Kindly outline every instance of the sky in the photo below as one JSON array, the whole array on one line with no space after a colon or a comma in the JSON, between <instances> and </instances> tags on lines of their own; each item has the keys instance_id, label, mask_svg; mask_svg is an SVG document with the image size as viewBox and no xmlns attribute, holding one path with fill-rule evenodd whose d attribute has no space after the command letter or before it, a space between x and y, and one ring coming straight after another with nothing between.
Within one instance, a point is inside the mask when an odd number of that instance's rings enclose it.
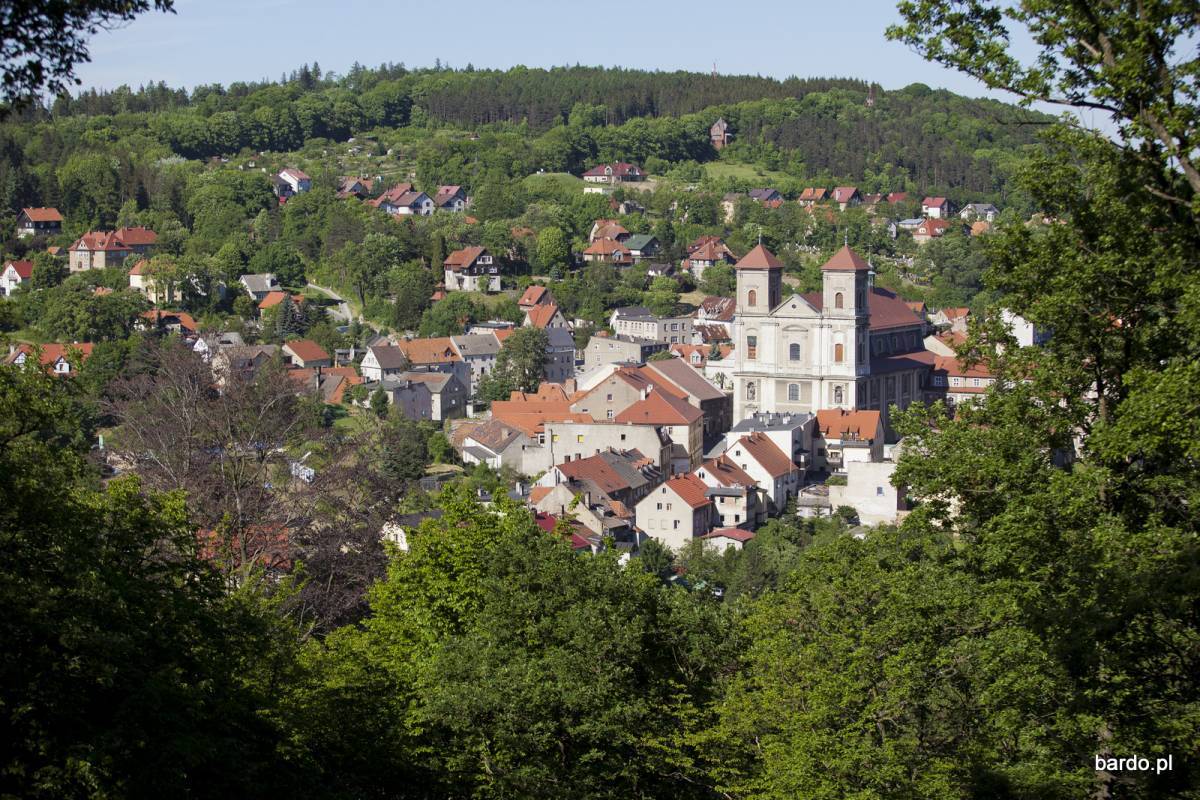
<instances>
[{"instance_id":1,"label":"sky","mask_svg":"<svg viewBox=\"0 0 1200 800\"><path fill-rule=\"evenodd\" d=\"M900 43L886 41L884 30L899 19L894 0L760 0L751 4L711 0L610 0L597 4L565 0L375 2L368 0L176 0L176 14L147 13L120 29L98 33L90 44L92 61L76 70L85 87L107 89L162 80L172 87L276 79L305 63L318 62L324 71L345 72L355 62L374 67L385 61L414 66L432 66L436 58L454 67L505 68L521 64L532 67L582 65L710 72L714 66L721 74L757 74L774 77L851 77L875 82L890 90L918 82L972 97L1012 98L961 74L926 61ZM1108 123L1084 113L1083 124L1104 129ZM1041 105L1040 110L1060 114L1061 108Z\"/></svg>"}]
</instances>

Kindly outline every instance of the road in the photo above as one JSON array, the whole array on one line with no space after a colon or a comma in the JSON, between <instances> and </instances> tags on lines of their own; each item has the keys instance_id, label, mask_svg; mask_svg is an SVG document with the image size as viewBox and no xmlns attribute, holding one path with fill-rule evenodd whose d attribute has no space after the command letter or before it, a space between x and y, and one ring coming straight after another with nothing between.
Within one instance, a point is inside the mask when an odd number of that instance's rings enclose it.
<instances>
[{"instance_id":1,"label":"road","mask_svg":"<svg viewBox=\"0 0 1200 800\"><path fill-rule=\"evenodd\" d=\"M309 282L308 286L337 301L337 306L331 307L330 312L335 319L348 323L353 319L350 307L343 297L331 289L326 288ZM364 322L360 316L359 321Z\"/></svg>"}]
</instances>

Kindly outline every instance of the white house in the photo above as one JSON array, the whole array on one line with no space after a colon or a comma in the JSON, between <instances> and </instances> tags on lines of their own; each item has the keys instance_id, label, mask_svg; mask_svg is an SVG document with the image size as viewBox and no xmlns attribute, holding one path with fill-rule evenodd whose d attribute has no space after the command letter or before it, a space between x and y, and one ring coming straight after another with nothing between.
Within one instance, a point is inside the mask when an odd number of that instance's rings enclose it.
<instances>
[{"instance_id":1,"label":"white house","mask_svg":"<svg viewBox=\"0 0 1200 800\"><path fill-rule=\"evenodd\" d=\"M0 274L0 292L5 296L12 296L20 286L31 279L33 267L33 262L25 260L11 260L4 263L3 270Z\"/></svg>"}]
</instances>

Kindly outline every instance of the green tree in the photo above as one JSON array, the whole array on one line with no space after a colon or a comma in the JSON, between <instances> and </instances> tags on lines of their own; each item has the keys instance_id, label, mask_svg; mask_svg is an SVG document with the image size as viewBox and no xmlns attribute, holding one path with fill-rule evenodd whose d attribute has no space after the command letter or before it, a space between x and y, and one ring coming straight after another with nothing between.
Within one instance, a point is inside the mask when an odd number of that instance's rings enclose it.
<instances>
[{"instance_id":1,"label":"green tree","mask_svg":"<svg viewBox=\"0 0 1200 800\"><path fill-rule=\"evenodd\" d=\"M566 236L560 228L551 226L543 229L538 235L536 251L537 255L537 266L544 273L548 273L556 267L563 270L570 265L570 247Z\"/></svg>"},{"instance_id":2,"label":"green tree","mask_svg":"<svg viewBox=\"0 0 1200 800\"><path fill-rule=\"evenodd\" d=\"M644 294L644 303L655 314L661 316L668 316L674 314L679 301L678 287L674 279L664 276L657 276L651 283L650 289Z\"/></svg>"},{"instance_id":3,"label":"green tree","mask_svg":"<svg viewBox=\"0 0 1200 800\"><path fill-rule=\"evenodd\" d=\"M390 405L386 394L381 388L377 388L371 395L369 400L371 412L380 418L385 418L389 415Z\"/></svg>"}]
</instances>

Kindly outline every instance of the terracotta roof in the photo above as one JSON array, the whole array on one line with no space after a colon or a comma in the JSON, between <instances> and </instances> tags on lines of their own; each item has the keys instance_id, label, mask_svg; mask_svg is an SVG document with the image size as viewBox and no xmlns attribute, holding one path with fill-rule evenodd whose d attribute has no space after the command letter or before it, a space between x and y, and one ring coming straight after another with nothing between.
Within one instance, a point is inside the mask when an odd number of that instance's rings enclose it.
<instances>
[{"instance_id":1,"label":"terracotta roof","mask_svg":"<svg viewBox=\"0 0 1200 800\"><path fill-rule=\"evenodd\" d=\"M687 246L687 252L690 254L704 246L711 243L722 244L723 242L722 238L717 235L702 235Z\"/></svg>"},{"instance_id":2,"label":"terracotta roof","mask_svg":"<svg viewBox=\"0 0 1200 800\"><path fill-rule=\"evenodd\" d=\"M723 325L715 324L695 323L693 327L694 332L699 334L704 344L709 345L714 342L722 342L731 341L731 337L729 333L728 328Z\"/></svg>"},{"instance_id":3,"label":"terracotta roof","mask_svg":"<svg viewBox=\"0 0 1200 800\"><path fill-rule=\"evenodd\" d=\"M759 463L774 479L798 470L796 466L788 456L765 434L761 432L754 432L739 439L739 443L755 461Z\"/></svg>"},{"instance_id":4,"label":"terracotta roof","mask_svg":"<svg viewBox=\"0 0 1200 800\"><path fill-rule=\"evenodd\" d=\"M941 310L941 313L948 319L956 319L968 317L970 313L969 307L949 307Z\"/></svg>"},{"instance_id":5,"label":"terracotta roof","mask_svg":"<svg viewBox=\"0 0 1200 800\"><path fill-rule=\"evenodd\" d=\"M116 230L113 234L124 244L132 247L137 246L147 246L156 244L157 238L157 234L153 231L144 227L127 227Z\"/></svg>"},{"instance_id":6,"label":"terracotta roof","mask_svg":"<svg viewBox=\"0 0 1200 800\"><path fill-rule=\"evenodd\" d=\"M290 167L283 170L278 174L283 175L287 175L298 180L309 180L310 178L307 174L297 168L290 168Z\"/></svg>"},{"instance_id":7,"label":"terracotta roof","mask_svg":"<svg viewBox=\"0 0 1200 800\"><path fill-rule=\"evenodd\" d=\"M634 165L626 162L616 162L611 164L600 164L588 170L583 174L586 176L602 176L606 174L606 168L611 167L614 177L624 177L630 174L636 174L641 171Z\"/></svg>"},{"instance_id":8,"label":"terracotta roof","mask_svg":"<svg viewBox=\"0 0 1200 800\"><path fill-rule=\"evenodd\" d=\"M673 344L670 349L692 364L692 354L699 354L700 358L699 364L702 366L708 362L711 345L695 345ZM732 351L732 346L719 343L718 348L720 352L720 359L726 358Z\"/></svg>"},{"instance_id":9,"label":"terracotta roof","mask_svg":"<svg viewBox=\"0 0 1200 800\"><path fill-rule=\"evenodd\" d=\"M508 327L506 328L498 328L493 330L492 333L501 344L516 331L514 327Z\"/></svg>"},{"instance_id":10,"label":"terracotta roof","mask_svg":"<svg viewBox=\"0 0 1200 800\"><path fill-rule=\"evenodd\" d=\"M924 301L905 301L905 305L916 314L921 315L926 312L926 307Z\"/></svg>"},{"instance_id":11,"label":"terracotta roof","mask_svg":"<svg viewBox=\"0 0 1200 800\"><path fill-rule=\"evenodd\" d=\"M524 292L518 301L518 306L535 306L540 304L548 293L546 287L539 285L530 285Z\"/></svg>"},{"instance_id":12,"label":"terracotta roof","mask_svg":"<svg viewBox=\"0 0 1200 800\"><path fill-rule=\"evenodd\" d=\"M984 220L978 220L971 225L970 232L972 236L977 236L988 232L992 229L992 224Z\"/></svg>"},{"instance_id":13,"label":"terracotta roof","mask_svg":"<svg viewBox=\"0 0 1200 800\"><path fill-rule=\"evenodd\" d=\"M725 260L729 260L734 258L732 251L722 242L719 239L714 242L706 242L699 247L689 252L688 256L688 260L699 261L710 261L715 262Z\"/></svg>"},{"instance_id":14,"label":"terracotta roof","mask_svg":"<svg viewBox=\"0 0 1200 800\"><path fill-rule=\"evenodd\" d=\"M977 378L991 378L995 377L986 366L981 363L976 363L968 365L955 356L935 356L934 363L934 370L946 373L947 376Z\"/></svg>"},{"instance_id":15,"label":"terracotta roof","mask_svg":"<svg viewBox=\"0 0 1200 800\"><path fill-rule=\"evenodd\" d=\"M847 245L843 245L821 268L824 271L868 271L872 268L862 257Z\"/></svg>"},{"instance_id":16,"label":"terracotta roof","mask_svg":"<svg viewBox=\"0 0 1200 800\"><path fill-rule=\"evenodd\" d=\"M622 423L660 425L690 425L703 417L702 412L685 401L661 391L655 391L645 398L628 407L615 418L615 422Z\"/></svg>"},{"instance_id":17,"label":"terracotta roof","mask_svg":"<svg viewBox=\"0 0 1200 800\"><path fill-rule=\"evenodd\" d=\"M264 297L258 305L259 310L264 310L275 306L281 304L288 295L288 293L281 291L270 291ZM304 295L291 295L293 303L299 305L305 301Z\"/></svg>"},{"instance_id":18,"label":"terracotta roof","mask_svg":"<svg viewBox=\"0 0 1200 800\"><path fill-rule=\"evenodd\" d=\"M657 373L700 401L722 399L726 397L725 393L713 385L694 368L680 358L648 362L644 370Z\"/></svg>"},{"instance_id":19,"label":"terracotta roof","mask_svg":"<svg viewBox=\"0 0 1200 800\"><path fill-rule=\"evenodd\" d=\"M462 188L458 185L444 185L438 187L434 197L434 201L439 207L461 192Z\"/></svg>"},{"instance_id":20,"label":"terracotta roof","mask_svg":"<svg viewBox=\"0 0 1200 800\"><path fill-rule=\"evenodd\" d=\"M616 257L630 256L630 251L626 246L614 239L610 238L598 238L586 248L583 252L588 255L617 256Z\"/></svg>"},{"instance_id":21,"label":"terracotta roof","mask_svg":"<svg viewBox=\"0 0 1200 800\"><path fill-rule=\"evenodd\" d=\"M26 260L12 260L5 263L4 268L12 267L23 281L31 278L33 267L33 262Z\"/></svg>"},{"instance_id":22,"label":"terracotta roof","mask_svg":"<svg viewBox=\"0 0 1200 800\"><path fill-rule=\"evenodd\" d=\"M146 268L150 265L147 260L144 259L137 262L129 271L129 275L138 275L138 276L146 274Z\"/></svg>"},{"instance_id":23,"label":"terracotta roof","mask_svg":"<svg viewBox=\"0 0 1200 800\"><path fill-rule=\"evenodd\" d=\"M783 263L774 255L767 250L762 244L759 244L735 264L735 269L775 269L783 267Z\"/></svg>"},{"instance_id":24,"label":"terracotta roof","mask_svg":"<svg viewBox=\"0 0 1200 800\"><path fill-rule=\"evenodd\" d=\"M536 393L512 392L508 401L493 401L491 408L492 418L500 420L532 437L544 430L545 422L596 422L590 415L571 411L570 407L573 399L560 385L543 383Z\"/></svg>"},{"instance_id":25,"label":"terracotta roof","mask_svg":"<svg viewBox=\"0 0 1200 800\"><path fill-rule=\"evenodd\" d=\"M56 208L50 207L32 207L30 208L23 208L22 211L32 222L62 222L63 218L61 214Z\"/></svg>"},{"instance_id":26,"label":"terracotta roof","mask_svg":"<svg viewBox=\"0 0 1200 800\"><path fill-rule=\"evenodd\" d=\"M864 410L848 411L841 409L825 409L817 411L817 428L824 437L837 439L854 438L866 441L871 441L879 427L880 421L880 412L876 410Z\"/></svg>"},{"instance_id":27,"label":"terracotta roof","mask_svg":"<svg viewBox=\"0 0 1200 800\"><path fill-rule=\"evenodd\" d=\"M40 363L45 366L50 366L61 358L65 358L69 361L68 355L73 351L78 351L82 360L86 360L91 354L94 347L93 343L80 343L66 344L48 343L40 346ZM28 344L19 344L16 349L5 358L4 364L13 364L19 354L24 353L28 355L33 353L35 346Z\"/></svg>"},{"instance_id":28,"label":"terracotta roof","mask_svg":"<svg viewBox=\"0 0 1200 800\"><path fill-rule=\"evenodd\" d=\"M914 234L922 234L934 237L943 235L950 227L951 223L944 219L936 218L923 221L914 232Z\"/></svg>"},{"instance_id":29,"label":"terracotta roof","mask_svg":"<svg viewBox=\"0 0 1200 800\"><path fill-rule=\"evenodd\" d=\"M895 293L876 287L868 296L868 309L870 313L870 330L876 331L894 327L916 326L922 324L922 320ZM803 299L819 311L822 307L823 298L820 292L802 294Z\"/></svg>"},{"instance_id":30,"label":"terracotta roof","mask_svg":"<svg viewBox=\"0 0 1200 800\"><path fill-rule=\"evenodd\" d=\"M377 206L384 201L395 201L412 191L413 187L411 183L405 182L396 185L385 191L372 203Z\"/></svg>"},{"instance_id":31,"label":"terracotta roof","mask_svg":"<svg viewBox=\"0 0 1200 800\"><path fill-rule=\"evenodd\" d=\"M621 492L646 483L644 476L637 472L622 454L609 452L560 464L555 467L567 478L576 481L589 481L606 494Z\"/></svg>"},{"instance_id":32,"label":"terracotta roof","mask_svg":"<svg viewBox=\"0 0 1200 800\"><path fill-rule=\"evenodd\" d=\"M629 231L616 220L604 219L596 220L593 226L592 239L599 239L604 238L617 239L623 235L628 235Z\"/></svg>"},{"instance_id":33,"label":"terracotta roof","mask_svg":"<svg viewBox=\"0 0 1200 800\"><path fill-rule=\"evenodd\" d=\"M697 477L693 474L688 473L671 479L664 484L671 489L677 496L694 509L703 507L711 503L706 494L707 486Z\"/></svg>"},{"instance_id":34,"label":"terracotta roof","mask_svg":"<svg viewBox=\"0 0 1200 800\"><path fill-rule=\"evenodd\" d=\"M552 491L554 487L533 486L530 491L530 503L534 505L540 502ZM537 512L539 515L543 512ZM551 525L552 530L553 525Z\"/></svg>"},{"instance_id":35,"label":"terracotta roof","mask_svg":"<svg viewBox=\"0 0 1200 800\"><path fill-rule=\"evenodd\" d=\"M306 362L320 360L329 360L330 356L320 345L311 340L304 339L285 341L283 347L302 360Z\"/></svg>"},{"instance_id":36,"label":"terracotta roof","mask_svg":"<svg viewBox=\"0 0 1200 800\"><path fill-rule=\"evenodd\" d=\"M938 197L927 196L922 201L922 207L939 207L947 203L946 197L936 196Z\"/></svg>"},{"instance_id":37,"label":"terracotta roof","mask_svg":"<svg viewBox=\"0 0 1200 800\"><path fill-rule=\"evenodd\" d=\"M704 462L703 467L713 479L725 486L739 486L752 487L757 486L757 482L747 473L724 454L718 457Z\"/></svg>"},{"instance_id":38,"label":"terracotta roof","mask_svg":"<svg viewBox=\"0 0 1200 800\"><path fill-rule=\"evenodd\" d=\"M467 437L486 447L494 452L499 453L522 434L519 430L497 419L491 419L474 428Z\"/></svg>"},{"instance_id":39,"label":"terracotta roof","mask_svg":"<svg viewBox=\"0 0 1200 800\"><path fill-rule=\"evenodd\" d=\"M529 324L540 329L545 329L553 320L559 311L558 306L554 304L538 305L530 309L527 313Z\"/></svg>"},{"instance_id":40,"label":"terracotta roof","mask_svg":"<svg viewBox=\"0 0 1200 800\"><path fill-rule=\"evenodd\" d=\"M170 324L169 321L172 317L177 321L181 328L192 332L196 331L198 326L193 318L189 313L181 311L174 311L154 309L148 311L142 312L140 316L157 324Z\"/></svg>"},{"instance_id":41,"label":"terracotta roof","mask_svg":"<svg viewBox=\"0 0 1200 800\"><path fill-rule=\"evenodd\" d=\"M887 202L892 203L900 202L906 200L908 196L908 192L891 192L886 195Z\"/></svg>"},{"instance_id":42,"label":"terracotta roof","mask_svg":"<svg viewBox=\"0 0 1200 800\"><path fill-rule=\"evenodd\" d=\"M848 202L854 194L858 191L856 187L850 186L845 186L841 187L836 187L833 191L833 198L835 202Z\"/></svg>"},{"instance_id":43,"label":"terracotta roof","mask_svg":"<svg viewBox=\"0 0 1200 800\"><path fill-rule=\"evenodd\" d=\"M720 528L703 535L698 538L705 539L728 538L745 543L755 538L754 532L736 528Z\"/></svg>"},{"instance_id":44,"label":"terracotta roof","mask_svg":"<svg viewBox=\"0 0 1200 800\"><path fill-rule=\"evenodd\" d=\"M462 360L454 347L450 337L404 340L400 341L396 345L407 357L413 365L437 364Z\"/></svg>"},{"instance_id":45,"label":"terracotta roof","mask_svg":"<svg viewBox=\"0 0 1200 800\"><path fill-rule=\"evenodd\" d=\"M704 318L716 321L732 321L736 312L736 301L732 298L717 296L707 296L701 301L700 309L704 314Z\"/></svg>"},{"instance_id":46,"label":"terracotta roof","mask_svg":"<svg viewBox=\"0 0 1200 800\"><path fill-rule=\"evenodd\" d=\"M443 262L443 266L454 271L463 269L470 266L481 256L487 251L482 247L468 247L456 251L450 254Z\"/></svg>"}]
</instances>

